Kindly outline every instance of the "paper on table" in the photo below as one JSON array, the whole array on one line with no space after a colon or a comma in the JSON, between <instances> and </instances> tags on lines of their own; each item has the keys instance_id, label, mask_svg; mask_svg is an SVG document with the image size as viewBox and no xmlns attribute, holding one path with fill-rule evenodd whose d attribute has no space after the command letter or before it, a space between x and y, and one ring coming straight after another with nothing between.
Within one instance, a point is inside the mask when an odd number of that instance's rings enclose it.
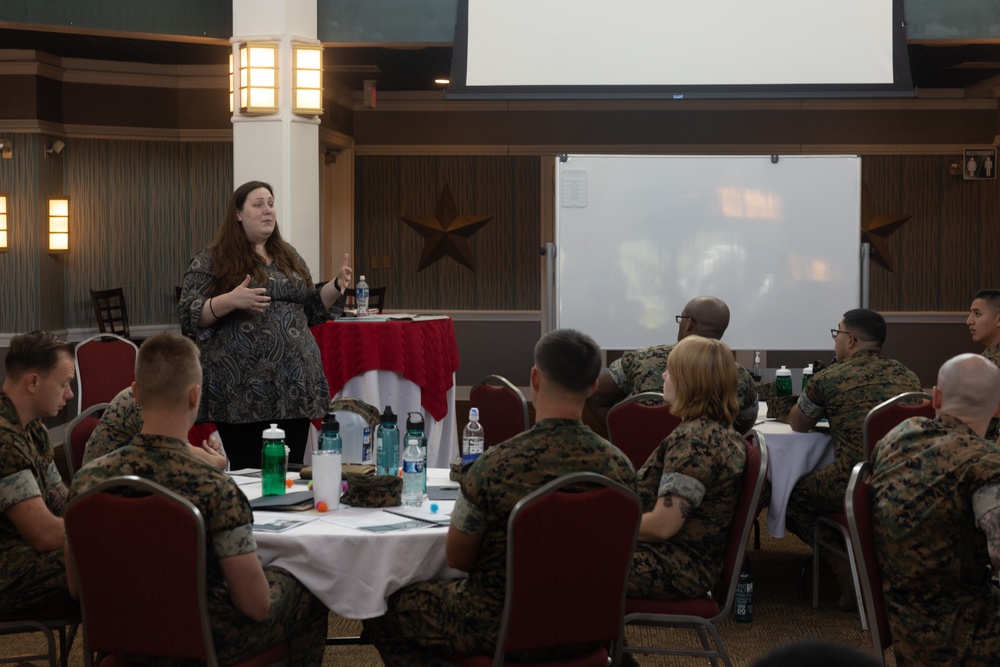
<instances>
[{"instance_id":1,"label":"paper on table","mask_svg":"<svg viewBox=\"0 0 1000 667\"><path fill-rule=\"evenodd\" d=\"M292 517L286 514L277 515L273 515L255 511L254 516L253 530L257 531L272 532L285 532L301 525L315 520L320 517L314 516L298 516Z\"/></svg>"},{"instance_id":2,"label":"paper on table","mask_svg":"<svg viewBox=\"0 0 1000 667\"><path fill-rule=\"evenodd\" d=\"M360 516L341 516L322 519L323 521L350 528L372 532L384 532L417 528L426 528L430 527L428 523L383 512L373 512Z\"/></svg>"}]
</instances>

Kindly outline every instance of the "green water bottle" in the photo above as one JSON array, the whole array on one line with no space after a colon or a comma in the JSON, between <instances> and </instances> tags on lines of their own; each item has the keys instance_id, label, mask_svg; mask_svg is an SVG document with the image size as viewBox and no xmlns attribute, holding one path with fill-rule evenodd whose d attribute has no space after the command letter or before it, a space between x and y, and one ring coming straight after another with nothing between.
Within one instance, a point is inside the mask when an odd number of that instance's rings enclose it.
<instances>
[{"instance_id":1,"label":"green water bottle","mask_svg":"<svg viewBox=\"0 0 1000 667\"><path fill-rule=\"evenodd\" d=\"M286 488L285 477L286 456L285 449L285 432L272 423L269 428L264 430L263 435L262 462L261 466L262 474L262 491L264 496L283 495Z\"/></svg>"},{"instance_id":2,"label":"green water bottle","mask_svg":"<svg viewBox=\"0 0 1000 667\"><path fill-rule=\"evenodd\" d=\"M792 388L791 371L783 365L776 371L775 386L775 393L776 397L785 397L792 396Z\"/></svg>"}]
</instances>

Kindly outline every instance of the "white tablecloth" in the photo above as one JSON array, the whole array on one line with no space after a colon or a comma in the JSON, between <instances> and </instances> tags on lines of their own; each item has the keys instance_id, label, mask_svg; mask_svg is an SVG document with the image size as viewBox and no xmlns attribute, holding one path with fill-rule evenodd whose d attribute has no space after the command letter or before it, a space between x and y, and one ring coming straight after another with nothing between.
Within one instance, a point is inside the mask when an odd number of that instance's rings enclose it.
<instances>
[{"instance_id":1,"label":"white tablecloth","mask_svg":"<svg viewBox=\"0 0 1000 667\"><path fill-rule=\"evenodd\" d=\"M785 517L789 497L795 485L801 477L814 470L832 463L834 459L834 449L831 437L828 433L813 431L805 433L794 432L789 425L773 421L766 421L753 427L764 436L768 452L769 463L767 477L771 484L771 496L768 515L768 533L779 538L785 536Z\"/></svg>"},{"instance_id":2,"label":"white tablecloth","mask_svg":"<svg viewBox=\"0 0 1000 667\"><path fill-rule=\"evenodd\" d=\"M406 415L410 412L419 412L425 418L425 433L427 440L427 466L435 468L447 468L457 453L457 428L455 414L455 384L446 392L449 409L443 421L435 421L421 406L421 388L398 373L391 371L371 370L351 378L335 397L347 397L358 398L376 407L381 411L389 404L398 418L397 425L402 435L406 429ZM306 466L311 462L311 453L318 442L318 430L312 428L305 458Z\"/></svg>"},{"instance_id":3,"label":"white tablecloth","mask_svg":"<svg viewBox=\"0 0 1000 667\"><path fill-rule=\"evenodd\" d=\"M445 560L446 527L416 528L391 532L377 533L335 525L330 519L374 513L382 510L343 507L329 512L283 513L284 517L297 517L312 514L321 518L281 533L254 531L258 556L263 564L284 567L335 613L353 619L373 618L385 614L387 598L400 588L419 581L466 576L461 572L447 567ZM429 471L428 484L447 482L447 470ZM260 485L240 486L250 499L260 495ZM454 501L436 501L446 512ZM255 511L255 515L270 516L276 514ZM297 484L292 490L302 490Z\"/></svg>"}]
</instances>

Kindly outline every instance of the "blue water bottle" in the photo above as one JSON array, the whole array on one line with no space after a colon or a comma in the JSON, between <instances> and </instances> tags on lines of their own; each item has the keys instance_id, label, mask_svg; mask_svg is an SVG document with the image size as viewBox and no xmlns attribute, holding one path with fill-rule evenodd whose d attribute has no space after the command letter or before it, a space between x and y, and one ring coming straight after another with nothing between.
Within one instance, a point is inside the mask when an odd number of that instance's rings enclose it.
<instances>
[{"instance_id":1,"label":"blue water bottle","mask_svg":"<svg viewBox=\"0 0 1000 667\"><path fill-rule=\"evenodd\" d=\"M393 412L390 406L386 406L385 412L381 416L381 423L379 427L377 439L377 474L397 476L399 472L400 461L399 434L397 426L397 417Z\"/></svg>"}]
</instances>

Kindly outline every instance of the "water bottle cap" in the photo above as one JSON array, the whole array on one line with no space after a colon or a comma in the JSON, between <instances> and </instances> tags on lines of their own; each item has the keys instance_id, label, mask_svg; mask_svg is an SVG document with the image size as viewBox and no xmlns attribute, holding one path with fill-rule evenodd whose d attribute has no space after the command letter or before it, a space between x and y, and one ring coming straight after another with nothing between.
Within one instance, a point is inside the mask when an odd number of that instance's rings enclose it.
<instances>
[{"instance_id":1,"label":"water bottle cap","mask_svg":"<svg viewBox=\"0 0 1000 667\"><path fill-rule=\"evenodd\" d=\"M479 417L479 413L478 408L472 407L469 413L469 419L473 421L478 421Z\"/></svg>"},{"instance_id":2,"label":"water bottle cap","mask_svg":"<svg viewBox=\"0 0 1000 667\"><path fill-rule=\"evenodd\" d=\"M321 430L326 431L340 431L340 425L334 412L328 412L322 424Z\"/></svg>"},{"instance_id":3,"label":"water bottle cap","mask_svg":"<svg viewBox=\"0 0 1000 667\"><path fill-rule=\"evenodd\" d=\"M263 430L263 439L276 440L283 440L285 437L285 433L282 429L278 428L277 424L270 424L270 428Z\"/></svg>"},{"instance_id":4,"label":"water bottle cap","mask_svg":"<svg viewBox=\"0 0 1000 667\"><path fill-rule=\"evenodd\" d=\"M365 280L365 275L361 274L363 275L360 275L360 282L364 282Z\"/></svg>"},{"instance_id":5,"label":"water bottle cap","mask_svg":"<svg viewBox=\"0 0 1000 667\"><path fill-rule=\"evenodd\" d=\"M409 412L406 424L407 430L424 430L424 419L421 413L417 412Z\"/></svg>"},{"instance_id":6,"label":"water bottle cap","mask_svg":"<svg viewBox=\"0 0 1000 667\"><path fill-rule=\"evenodd\" d=\"M384 412L381 416L381 421L384 423L391 423L395 424L397 421L397 415L394 414L391 407L387 405Z\"/></svg>"}]
</instances>

